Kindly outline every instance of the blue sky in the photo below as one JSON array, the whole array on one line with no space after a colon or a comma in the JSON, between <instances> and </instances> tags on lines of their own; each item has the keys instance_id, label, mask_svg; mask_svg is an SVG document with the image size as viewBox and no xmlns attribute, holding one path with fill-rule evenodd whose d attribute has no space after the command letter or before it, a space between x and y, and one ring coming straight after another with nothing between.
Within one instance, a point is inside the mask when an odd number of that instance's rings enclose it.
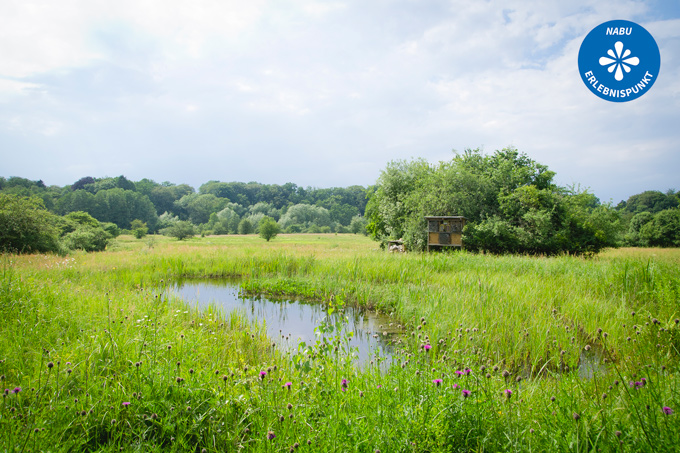
<instances>
[{"instance_id":1,"label":"blue sky","mask_svg":"<svg viewBox=\"0 0 680 453\"><path fill-rule=\"evenodd\" d=\"M680 3L676 1L445 1L397 0L347 1L279 0L275 1L151 0L28 2L11 0L0 3L0 175L43 179L46 184L67 185L84 176L124 176L190 184L195 187L210 180L274 183L321 187L373 184L389 160L423 157L432 162L450 159L452 151L478 147L489 153L511 145L554 170L559 184L587 187L604 201L617 202L643 190L680 189ZM655 38L661 51L661 72L650 92L628 103L608 103L591 94L580 79L577 63L579 46L590 29L613 18L631 20L645 27Z\"/></svg>"}]
</instances>

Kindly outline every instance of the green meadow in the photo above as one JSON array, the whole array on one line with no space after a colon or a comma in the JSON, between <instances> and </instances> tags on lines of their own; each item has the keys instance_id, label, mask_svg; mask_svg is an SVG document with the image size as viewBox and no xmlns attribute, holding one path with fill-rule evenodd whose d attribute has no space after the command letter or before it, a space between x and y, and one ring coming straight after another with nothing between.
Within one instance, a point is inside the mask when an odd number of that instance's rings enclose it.
<instances>
[{"instance_id":1,"label":"green meadow","mask_svg":"<svg viewBox=\"0 0 680 453\"><path fill-rule=\"evenodd\" d=\"M547 451L677 451L680 447L680 249L611 249L592 257L491 255L465 253L387 253L363 236L344 234L290 234L267 242L255 236L209 236L182 241L155 236L138 239L121 235L105 252L59 255L4 255L0 257L0 370L3 399L0 405L0 451L217 451L290 452L295 451L352 452ZM168 295L167 287L189 278L238 278L243 292L278 298L299 298L327 305L337 313L350 306L385 312L406 329L391 358L377 354L363 367L352 361L348 339L337 334L337 325L321 322L317 341L286 352L265 335L263 325L250 325L240 313L222 313L217 306L202 311Z\"/></svg>"}]
</instances>

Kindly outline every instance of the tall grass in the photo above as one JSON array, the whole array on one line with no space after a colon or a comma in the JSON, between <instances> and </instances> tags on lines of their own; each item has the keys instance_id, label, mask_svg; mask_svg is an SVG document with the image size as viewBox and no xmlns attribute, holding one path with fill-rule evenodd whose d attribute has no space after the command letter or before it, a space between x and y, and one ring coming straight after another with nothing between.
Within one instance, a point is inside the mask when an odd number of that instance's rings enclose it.
<instances>
[{"instance_id":1,"label":"tall grass","mask_svg":"<svg viewBox=\"0 0 680 453\"><path fill-rule=\"evenodd\" d=\"M680 444L677 423L680 395L678 379L680 251L612 250L591 259L568 257L487 256L467 254L387 254L362 237L346 235L284 235L269 244L254 237L210 237L179 242L162 239L150 244L122 237L112 252L67 256L4 256L0 284L0 312L3 320L0 341L0 372L6 392L0 412L0 448L15 451L59 450L284 451L306 448L311 451L526 451L577 450L674 451ZM393 359L375 357L368 369L358 369L342 354L344 339L335 337L289 352L279 352L260 326L251 326L236 314L224 314L213 308L202 313L166 297L166 285L185 277L241 277L245 291L306 297L326 303L346 302L389 312L409 329ZM388 372L381 372L380 360L393 360ZM580 378L586 362L592 365L589 378Z\"/></svg>"}]
</instances>

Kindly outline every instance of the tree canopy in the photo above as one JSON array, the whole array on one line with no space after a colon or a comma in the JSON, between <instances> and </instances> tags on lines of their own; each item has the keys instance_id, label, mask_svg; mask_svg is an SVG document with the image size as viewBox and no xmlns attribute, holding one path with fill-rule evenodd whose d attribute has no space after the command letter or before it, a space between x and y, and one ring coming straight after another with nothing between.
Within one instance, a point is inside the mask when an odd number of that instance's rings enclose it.
<instances>
[{"instance_id":1,"label":"tree canopy","mask_svg":"<svg viewBox=\"0 0 680 453\"><path fill-rule=\"evenodd\" d=\"M423 250L427 244L426 223L425 216L448 215L466 216L467 224L464 230L464 241L466 249L499 253L591 253L616 243L618 214L591 194L558 187L553 182L554 172L513 148L507 148L488 156L477 150L467 150L447 161L432 165L421 159L391 162L379 177L376 190L367 207L368 230L374 239L381 240L403 238L408 250Z\"/></svg>"}]
</instances>

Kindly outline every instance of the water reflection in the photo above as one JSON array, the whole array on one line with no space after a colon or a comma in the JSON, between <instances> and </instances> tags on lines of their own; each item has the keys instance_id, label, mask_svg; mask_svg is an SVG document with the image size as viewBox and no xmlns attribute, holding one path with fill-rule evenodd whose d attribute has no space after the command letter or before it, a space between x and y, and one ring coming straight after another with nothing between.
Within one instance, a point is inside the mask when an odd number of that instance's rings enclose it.
<instances>
[{"instance_id":1,"label":"water reflection","mask_svg":"<svg viewBox=\"0 0 680 453\"><path fill-rule=\"evenodd\" d=\"M315 343L317 339L315 331L327 314L326 307L319 304L311 304L293 300L281 301L273 301L265 298L245 297L241 295L237 282L212 281L190 281L178 283L170 290L188 303L194 303L200 308L206 308L212 304L219 308L226 314L236 311L244 315L250 322L265 323L268 336L285 348L297 348L298 342L303 341L309 345ZM353 332L349 347L358 348L358 357L361 364L367 362L371 354L377 352L382 356L390 356L393 350L391 342L400 336L401 330L395 321L385 314L348 308L343 311L349 322L343 324L341 336L345 336L349 332ZM340 319L339 314L333 314L330 319L334 322Z\"/></svg>"}]
</instances>

